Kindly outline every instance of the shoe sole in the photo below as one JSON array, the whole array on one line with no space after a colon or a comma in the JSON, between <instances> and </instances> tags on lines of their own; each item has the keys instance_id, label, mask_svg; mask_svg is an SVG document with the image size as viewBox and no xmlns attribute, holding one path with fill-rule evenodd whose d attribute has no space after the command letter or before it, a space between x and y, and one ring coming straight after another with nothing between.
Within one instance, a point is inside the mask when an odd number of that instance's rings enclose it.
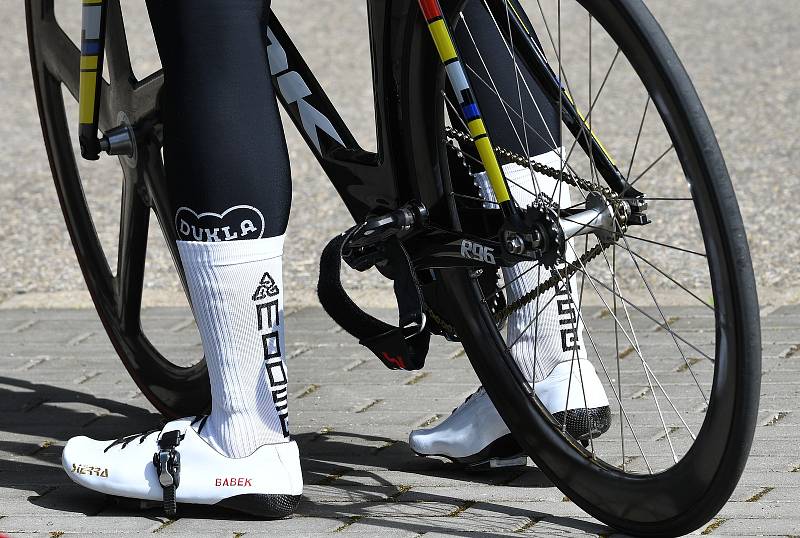
<instances>
[{"instance_id":1,"label":"shoe sole","mask_svg":"<svg viewBox=\"0 0 800 538\"><path fill-rule=\"evenodd\" d=\"M425 454L414 451L418 456L427 457L435 456L445 458L470 470L491 470L503 468L522 467L527 466L527 457L511 434L507 434L492 442L479 452L469 456L459 458L443 454Z\"/></svg>"},{"instance_id":2,"label":"shoe sole","mask_svg":"<svg viewBox=\"0 0 800 538\"><path fill-rule=\"evenodd\" d=\"M558 412L552 415L557 424L564 425L567 433L577 440L582 441L587 441L598 437L608 431L611 425L611 414L609 406L587 409L584 408Z\"/></svg>"},{"instance_id":3,"label":"shoe sole","mask_svg":"<svg viewBox=\"0 0 800 538\"><path fill-rule=\"evenodd\" d=\"M243 513L265 519L281 519L293 515L303 495L273 494L243 494L224 499L208 506L214 506ZM120 506L128 509L139 510L144 510L162 507L162 501L142 500L109 495ZM188 505L178 502L179 512L181 505ZM190 506L201 506L197 503Z\"/></svg>"},{"instance_id":4,"label":"shoe sole","mask_svg":"<svg viewBox=\"0 0 800 538\"><path fill-rule=\"evenodd\" d=\"M301 499L302 495L274 494L243 494L224 499L216 503L217 506L233 510L255 516L268 519L278 519L287 517L293 514L297 507Z\"/></svg>"}]
</instances>

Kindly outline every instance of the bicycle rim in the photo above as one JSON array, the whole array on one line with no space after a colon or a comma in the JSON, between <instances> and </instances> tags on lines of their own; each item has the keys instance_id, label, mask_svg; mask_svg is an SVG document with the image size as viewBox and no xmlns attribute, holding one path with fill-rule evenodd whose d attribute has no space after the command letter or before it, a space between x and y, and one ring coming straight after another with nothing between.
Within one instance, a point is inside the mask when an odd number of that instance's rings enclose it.
<instances>
[{"instance_id":1,"label":"bicycle rim","mask_svg":"<svg viewBox=\"0 0 800 538\"><path fill-rule=\"evenodd\" d=\"M542 405L531 382L536 366L518 359L519 331L511 339L487 301L492 294L463 271L443 272L444 280L457 303L449 315L484 385L516 437L542 469L573 501L605 523L638 534L667 535L687 532L708 521L728 499L744 466L755 426L760 374L760 341L754 280L738 207L714 135L689 80L657 23L639 0L562 2L539 0L527 3L531 17L520 20L520 6L501 10L479 0L486 10L485 24L493 25L509 50L508 58L474 56L479 62L464 66L473 86L484 85L484 94L503 99L510 131L541 111L523 107L527 83L519 74L513 91L503 94L491 77L492 62L503 61L512 73L524 68L533 49L508 30L516 20L534 28L551 66L585 116L587 129L602 137L604 146L630 183L646 194L652 224L630 228L585 266L576 261L600 242L594 234L579 236L569 246L576 283L567 284L565 260L541 276L541 267L528 267L527 292L550 276L560 274L561 296L540 296L528 303L527 312L539 312L547 299L571 305L575 320L567 328L583 334L585 352L598 373L612 408L612 429L582 446ZM523 149L536 136L562 141L561 170L589 179L600 190L606 186L592 159L570 135L518 129L512 135ZM448 149L451 195L460 207L490 207L492 202L453 176L476 176L482 170L464 143ZM469 26L458 48L475 45L476 25L451 6L451 24ZM527 195L541 195L536 173L528 175ZM584 209L586 193L572 188L572 204ZM510 305L524 292L508 297L509 273L499 288ZM581 44L564 36L564 28L589 38ZM450 127L463 130L455 114L450 113ZM444 110L455 108L445 92L442 96ZM523 332L537 332L536 315ZM584 59L579 73L574 66L577 59ZM629 90L635 81L639 99ZM523 151L525 161L536 155ZM557 192L544 194L557 201ZM512 193L524 187L511 185Z\"/></svg>"}]
</instances>

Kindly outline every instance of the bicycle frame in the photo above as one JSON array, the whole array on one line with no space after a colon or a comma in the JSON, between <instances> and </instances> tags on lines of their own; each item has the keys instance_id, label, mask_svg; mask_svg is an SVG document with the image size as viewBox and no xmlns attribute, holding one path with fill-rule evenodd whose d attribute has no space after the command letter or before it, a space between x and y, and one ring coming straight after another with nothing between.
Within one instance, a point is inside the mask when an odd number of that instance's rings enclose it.
<instances>
[{"instance_id":1,"label":"bicycle frame","mask_svg":"<svg viewBox=\"0 0 800 538\"><path fill-rule=\"evenodd\" d=\"M359 147L351 133L276 17L272 15L268 37L268 48L270 67L278 97L340 195L356 222L361 222L368 216L388 212L413 199L420 200L435 215L446 207L450 212L458 209L446 195L448 180L434 171L441 170L435 148L426 148L431 160L420 167L406 161L412 154L408 150L408 142L434 140L430 133L440 129L442 114L431 102L428 117L410 123L392 112L397 111L400 88L404 87L398 76L413 74L397 69L396 65L407 66L407 42L397 38L396 31L388 22L402 20L430 23L433 40L415 45L428 49L432 63L419 67L419 76L429 76L431 80L443 80L443 70L436 60L445 61L440 41L450 38L440 16L439 3L435 0L421 0L419 6L412 0L369 0L368 9L378 143L378 153L368 152ZM524 61L551 99L562 107L564 123L585 151L590 152L599 172L615 191L634 197L642 195L630 187L553 72L524 20L515 9L511 31L515 33L513 43L528 45ZM501 240L491 237L470 237L460 229L427 229L423 239L406 241L416 268L510 264L518 262L521 258L508 255ZM471 133L474 138L486 133L479 118L467 115L465 119L470 125L481 124ZM518 209L503 207L503 218L508 223ZM410 192L410 184L431 186L424 192ZM489 2L490 10L505 9L501 2ZM421 102L431 99L435 92L428 95L410 96ZM469 89L466 80L458 90ZM408 137L397 136L397 132L410 133ZM414 174L415 181L409 181L409 173ZM434 22L439 24L438 32L433 28ZM483 150L480 157L487 162Z\"/></svg>"},{"instance_id":2,"label":"bicycle frame","mask_svg":"<svg viewBox=\"0 0 800 538\"><path fill-rule=\"evenodd\" d=\"M273 12L266 32L269 67L276 95L358 224L371 216L386 214L413 200L421 202L436 224L407 237L409 252L417 268L493 265L510 265L526 259L509 252L501 236L466 234L453 216L459 209L454 201L440 141L444 113L442 102L435 97L444 85L444 63L448 63L448 74L455 93L468 94L464 117L499 201L501 210L484 210L490 221L500 221L500 229L523 230L521 211L509 197L506 185L479 114L463 69L455 79L451 68L459 59L438 0L367 0L377 139L377 153L362 149ZM633 197L641 195L629 186L553 72L526 23L512 3L514 16L510 25L514 43L523 48L521 58L551 100L561 106L564 123L585 151L590 152L598 171L615 191ZM96 158L97 147L107 145L114 129L95 145L100 84L95 85L92 92L81 92L81 104L96 109L92 121L81 120L81 146L96 148L85 158ZM100 49L95 71L86 74L97 78L102 65L103 31L93 49ZM83 0L85 16L87 9L105 8L106 0ZM467 0L447 2L451 15ZM490 10L507 9L505 2L488 2ZM412 65L411 57L431 59ZM426 21L432 34L424 31Z\"/></svg>"}]
</instances>

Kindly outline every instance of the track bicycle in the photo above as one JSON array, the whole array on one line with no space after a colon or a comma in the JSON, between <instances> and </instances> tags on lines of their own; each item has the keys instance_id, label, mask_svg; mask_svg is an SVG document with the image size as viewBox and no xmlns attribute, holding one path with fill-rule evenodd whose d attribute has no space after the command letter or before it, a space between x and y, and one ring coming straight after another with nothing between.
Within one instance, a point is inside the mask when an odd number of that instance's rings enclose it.
<instances>
[{"instance_id":1,"label":"track bicycle","mask_svg":"<svg viewBox=\"0 0 800 538\"><path fill-rule=\"evenodd\" d=\"M361 271L374 266L396 283L401 326L372 326L381 337L363 342L391 369L421 368L430 336L460 342L484 386L518 442L555 485L589 514L620 530L639 535L680 535L705 524L728 500L744 468L755 428L760 384L760 331L755 283L742 220L719 146L695 90L663 31L641 0L474 0L368 0L378 151L362 150L276 17L266 30L271 71L277 95L347 207L356 224L326 247L322 262L335 299L340 260ZM159 94L163 80L160 70L138 80L132 73L120 0L95 0L105 8L100 65L91 65L58 23L53 0L26 0L27 28L36 95L46 147L64 217L93 301L118 354L141 391L160 412L175 417L202 413L210 405L209 380L202 356L191 367L175 364L150 342L140 323L149 216L152 209L180 274L171 217L165 205ZM549 414L512 355L518 335L505 329L508 319L525 308L540 312L542 296L551 291L565 310L566 335L582 323L588 353L611 401L613 427L603 435L572 436L564 418ZM65 92L78 101L83 77L95 77L97 98L80 129L81 154L93 160L102 152L118 156L123 177L117 269L112 272L94 227L67 121ZM559 133L529 128L540 111L532 94L539 91L558 110ZM470 29L478 24L493 28L508 54L484 56ZM480 122L480 104L496 98L509 121L504 125ZM559 158L550 166L526 151L533 136L544 139ZM512 301L507 269L526 264L525 289ZM491 74L497 69L512 70L516 84L499 86ZM348 331L356 335L373 321L358 317ZM477 4L483 16L466 20L463 11ZM491 142L502 138L520 142L514 150ZM570 205L559 203L562 190L572 193ZM524 331L537 331L535 314ZM109 76L102 79L103 50ZM478 61L463 61L465 49Z\"/></svg>"}]
</instances>

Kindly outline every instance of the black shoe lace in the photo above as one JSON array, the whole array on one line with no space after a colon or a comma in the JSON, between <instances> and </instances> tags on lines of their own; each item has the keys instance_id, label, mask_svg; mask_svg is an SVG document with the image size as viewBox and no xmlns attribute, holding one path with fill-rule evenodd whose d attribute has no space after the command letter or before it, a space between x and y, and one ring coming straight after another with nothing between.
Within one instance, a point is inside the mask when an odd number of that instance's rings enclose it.
<instances>
[{"instance_id":1,"label":"black shoe lace","mask_svg":"<svg viewBox=\"0 0 800 538\"><path fill-rule=\"evenodd\" d=\"M140 434L135 434L123 437L117 439L107 446L104 450L105 453L111 448L121 443L121 449L123 449L131 442L138 437L140 445L149 435L161 431L161 427L157 429L149 430Z\"/></svg>"},{"instance_id":2,"label":"black shoe lace","mask_svg":"<svg viewBox=\"0 0 800 538\"><path fill-rule=\"evenodd\" d=\"M150 435L154 433L159 432L164 428L160 428L149 430L142 433L122 437L115 440L104 449L104 453L116 445L121 445L121 449L123 449L134 440L138 438L140 445ZM190 425L193 426L199 422L200 424L197 430L198 435L201 432L207 421L209 415L197 415Z\"/></svg>"},{"instance_id":3,"label":"black shoe lace","mask_svg":"<svg viewBox=\"0 0 800 538\"><path fill-rule=\"evenodd\" d=\"M209 417L209 415L199 415L195 417L195 419L191 422L190 426L193 426L199 422L199 426L196 430L198 434L200 433L206 424L207 421Z\"/></svg>"}]
</instances>

